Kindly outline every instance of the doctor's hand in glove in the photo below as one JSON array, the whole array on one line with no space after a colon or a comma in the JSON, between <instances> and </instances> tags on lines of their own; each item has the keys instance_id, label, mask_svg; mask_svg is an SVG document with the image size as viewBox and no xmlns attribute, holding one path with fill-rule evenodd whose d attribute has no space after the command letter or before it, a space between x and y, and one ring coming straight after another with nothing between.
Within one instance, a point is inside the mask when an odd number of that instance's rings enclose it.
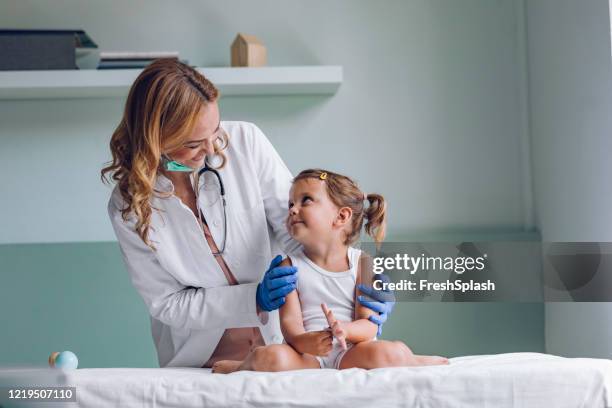
<instances>
[{"instance_id":1,"label":"doctor's hand in glove","mask_svg":"<svg viewBox=\"0 0 612 408\"><path fill-rule=\"evenodd\" d=\"M382 326L385 323L395 304L395 297L392 291L388 290L377 290L370 286L359 284L357 288L361 291L363 295L358 296L358 301L364 306L379 314L370 315L369 320L378 325L377 336L380 336L382 332ZM387 283L391 280L386 275L380 274L375 279Z\"/></svg>"},{"instance_id":2,"label":"doctor's hand in glove","mask_svg":"<svg viewBox=\"0 0 612 408\"><path fill-rule=\"evenodd\" d=\"M297 276L297 268L293 266L281 266L282 260L281 256L277 255L272 261L261 282L257 287L256 298L257 304L261 310L268 311L272 311L281 307L285 302L285 297L296 288Z\"/></svg>"}]
</instances>

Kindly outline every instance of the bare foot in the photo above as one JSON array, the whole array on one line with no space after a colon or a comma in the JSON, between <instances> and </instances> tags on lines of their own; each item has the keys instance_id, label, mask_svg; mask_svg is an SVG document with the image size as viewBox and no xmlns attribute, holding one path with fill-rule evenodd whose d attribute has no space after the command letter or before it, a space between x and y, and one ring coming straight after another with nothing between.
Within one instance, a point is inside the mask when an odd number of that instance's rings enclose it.
<instances>
[{"instance_id":1,"label":"bare foot","mask_svg":"<svg viewBox=\"0 0 612 408\"><path fill-rule=\"evenodd\" d=\"M227 374L237 371L239 367L242 363L242 361L228 360L220 360L213 364L212 369L212 373Z\"/></svg>"},{"instance_id":2,"label":"bare foot","mask_svg":"<svg viewBox=\"0 0 612 408\"><path fill-rule=\"evenodd\" d=\"M448 365L449 363L448 359L444 357L437 356L415 355L413 357L415 361L416 365L426 366L429 365Z\"/></svg>"}]
</instances>

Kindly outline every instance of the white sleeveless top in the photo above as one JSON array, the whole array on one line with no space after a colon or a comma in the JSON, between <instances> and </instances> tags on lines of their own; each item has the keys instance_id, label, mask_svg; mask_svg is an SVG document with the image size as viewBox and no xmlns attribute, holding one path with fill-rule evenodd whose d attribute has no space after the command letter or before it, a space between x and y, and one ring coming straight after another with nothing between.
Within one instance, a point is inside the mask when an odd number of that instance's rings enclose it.
<instances>
[{"instance_id":1,"label":"white sleeveless top","mask_svg":"<svg viewBox=\"0 0 612 408\"><path fill-rule=\"evenodd\" d=\"M292 265L298 268L297 290L301 307L304 327L307 332L323 330L329 326L321 307L321 303L326 303L338 321L354 321L356 279L361 251L355 248L348 247L349 271L335 272L328 271L318 266L305 256L303 252L290 255Z\"/></svg>"}]
</instances>

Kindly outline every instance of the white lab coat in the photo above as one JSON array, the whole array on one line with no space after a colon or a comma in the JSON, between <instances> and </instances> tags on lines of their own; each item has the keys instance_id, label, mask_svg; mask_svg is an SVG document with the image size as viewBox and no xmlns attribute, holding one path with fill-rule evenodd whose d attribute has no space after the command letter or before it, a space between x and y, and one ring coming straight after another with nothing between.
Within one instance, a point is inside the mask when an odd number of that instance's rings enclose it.
<instances>
[{"instance_id":1,"label":"white lab coat","mask_svg":"<svg viewBox=\"0 0 612 408\"><path fill-rule=\"evenodd\" d=\"M287 233L284 223L287 213L287 202L292 176L280 157L260 129L251 123L241 122L222 122L221 126L230 136L226 164L219 172L225 187L227 206L227 242L223 257L239 284L231 287L212 253L197 220L191 210L175 195L167 198L153 197L152 206L163 211L152 211L150 240L155 244L156 252L145 245L134 229L134 217L124 223L120 211L124 204L118 189L114 189L108 207L109 215L133 284L144 300L151 316L151 330L156 347L160 366L201 367L211 356L226 328L259 327L266 344L283 342L277 311L258 315L256 311L256 288L268 266L273 254L271 250L281 248L288 254L299 246ZM223 234L223 213L216 187L216 178L209 172L205 172L200 181L198 201L217 245L221 249ZM162 191L173 191L172 182L162 175L158 175L155 188Z\"/></svg>"}]
</instances>

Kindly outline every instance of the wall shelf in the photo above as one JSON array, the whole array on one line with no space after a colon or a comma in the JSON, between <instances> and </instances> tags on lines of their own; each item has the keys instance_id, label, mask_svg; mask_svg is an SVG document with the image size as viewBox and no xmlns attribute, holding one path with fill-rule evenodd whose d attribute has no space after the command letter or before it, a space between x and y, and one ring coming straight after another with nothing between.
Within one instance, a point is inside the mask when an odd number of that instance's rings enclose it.
<instances>
[{"instance_id":1,"label":"wall shelf","mask_svg":"<svg viewBox=\"0 0 612 408\"><path fill-rule=\"evenodd\" d=\"M0 71L0 100L80 98L125 97L130 86L141 71L140 69L122 69L116 70ZM197 68L218 87L223 95L289 95L312 94L334 94L342 83L343 71L341 66L290 66L286 67L234 68Z\"/></svg>"}]
</instances>

